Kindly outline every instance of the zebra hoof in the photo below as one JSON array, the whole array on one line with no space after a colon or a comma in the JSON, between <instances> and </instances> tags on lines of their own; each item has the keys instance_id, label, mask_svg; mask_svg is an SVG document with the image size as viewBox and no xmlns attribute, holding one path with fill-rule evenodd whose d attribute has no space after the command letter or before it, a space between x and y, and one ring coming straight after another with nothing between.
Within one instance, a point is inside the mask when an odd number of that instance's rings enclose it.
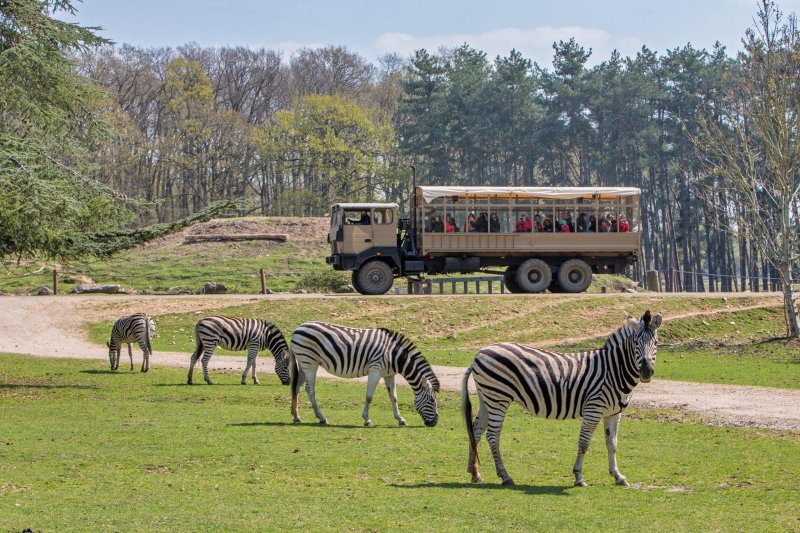
<instances>
[{"instance_id":1,"label":"zebra hoof","mask_svg":"<svg viewBox=\"0 0 800 533\"><path fill-rule=\"evenodd\" d=\"M472 476L471 483L483 483L484 480L483 479L479 474L475 474Z\"/></svg>"},{"instance_id":2,"label":"zebra hoof","mask_svg":"<svg viewBox=\"0 0 800 533\"><path fill-rule=\"evenodd\" d=\"M624 486L626 487L630 486L630 485L626 478L622 477L616 480L616 485L620 486Z\"/></svg>"},{"instance_id":3,"label":"zebra hoof","mask_svg":"<svg viewBox=\"0 0 800 533\"><path fill-rule=\"evenodd\" d=\"M295 417L293 421L294 424L298 424L302 423L302 419L298 417Z\"/></svg>"},{"instance_id":4,"label":"zebra hoof","mask_svg":"<svg viewBox=\"0 0 800 533\"><path fill-rule=\"evenodd\" d=\"M373 422L370 420L366 420L364 424L365 427L371 427L373 426Z\"/></svg>"},{"instance_id":5,"label":"zebra hoof","mask_svg":"<svg viewBox=\"0 0 800 533\"><path fill-rule=\"evenodd\" d=\"M260 382L258 380L254 380L253 383L255 385L260 385Z\"/></svg>"},{"instance_id":6,"label":"zebra hoof","mask_svg":"<svg viewBox=\"0 0 800 533\"><path fill-rule=\"evenodd\" d=\"M404 419L400 419L398 422L399 426L406 426L407 424L405 420Z\"/></svg>"},{"instance_id":7,"label":"zebra hoof","mask_svg":"<svg viewBox=\"0 0 800 533\"><path fill-rule=\"evenodd\" d=\"M246 383L247 385L246 380L243 380L242 382L241 380L241 385L246 385Z\"/></svg>"},{"instance_id":8,"label":"zebra hoof","mask_svg":"<svg viewBox=\"0 0 800 533\"><path fill-rule=\"evenodd\" d=\"M326 418L319 420L319 424L322 425L328 425L328 423L329 423L327 418Z\"/></svg>"},{"instance_id":9,"label":"zebra hoof","mask_svg":"<svg viewBox=\"0 0 800 533\"><path fill-rule=\"evenodd\" d=\"M574 486L577 487L585 487L589 485L583 480L578 480L580 481L575 481Z\"/></svg>"},{"instance_id":10,"label":"zebra hoof","mask_svg":"<svg viewBox=\"0 0 800 533\"><path fill-rule=\"evenodd\" d=\"M504 479L503 478L502 485L506 485L509 486L514 485L514 482L512 478L509 477Z\"/></svg>"}]
</instances>

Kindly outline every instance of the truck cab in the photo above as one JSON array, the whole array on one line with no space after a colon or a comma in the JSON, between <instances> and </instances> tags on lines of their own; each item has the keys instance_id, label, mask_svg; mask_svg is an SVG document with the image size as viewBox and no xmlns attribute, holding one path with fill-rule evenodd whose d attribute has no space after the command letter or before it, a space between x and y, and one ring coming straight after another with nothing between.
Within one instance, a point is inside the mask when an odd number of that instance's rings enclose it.
<instances>
[{"instance_id":1,"label":"truck cab","mask_svg":"<svg viewBox=\"0 0 800 533\"><path fill-rule=\"evenodd\" d=\"M349 270L353 272L352 281L354 288L363 294L383 294L391 288L395 277L401 275L401 261L399 248L398 207L397 203L340 203L332 206L328 240L331 246L331 255L325 259L336 270Z\"/></svg>"}]
</instances>

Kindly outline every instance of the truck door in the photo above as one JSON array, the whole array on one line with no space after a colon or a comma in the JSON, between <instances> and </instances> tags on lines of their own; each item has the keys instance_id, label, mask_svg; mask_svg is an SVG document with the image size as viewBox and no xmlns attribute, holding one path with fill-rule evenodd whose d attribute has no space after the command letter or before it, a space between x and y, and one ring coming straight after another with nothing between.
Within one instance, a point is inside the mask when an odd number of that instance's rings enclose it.
<instances>
[{"instance_id":1,"label":"truck door","mask_svg":"<svg viewBox=\"0 0 800 533\"><path fill-rule=\"evenodd\" d=\"M343 240L341 253L348 254L357 254L373 246L373 235L371 219L371 210L367 209L345 209L343 213Z\"/></svg>"}]
</instances>

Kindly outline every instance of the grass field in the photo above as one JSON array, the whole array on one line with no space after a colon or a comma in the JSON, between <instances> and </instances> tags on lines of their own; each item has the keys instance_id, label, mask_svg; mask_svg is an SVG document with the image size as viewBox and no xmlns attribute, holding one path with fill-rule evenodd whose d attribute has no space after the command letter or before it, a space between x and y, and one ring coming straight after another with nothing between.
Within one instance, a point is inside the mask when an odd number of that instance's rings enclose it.
<instances>
[{"instance_id":1,"label":"grass field","mask_svg":"<svg viewBox=\"0 0 800 533\"><path fill-rule=\"evenodd\" d=\"M220 309L213 312L230 316L261 317L274 321L288 338L295 327L304 321L320 319L358 327L387 327L401 330L414 340L432 364L448 366L469 366L478 348L501 340L533 344L545 342L554 349L573 351L601 347L606 335L621 324L624 310L637 316L647 308L660 312L667 318L690 310L707 314L668 321L660 330L661 349L656 369L656 378L718 383L800 388L800 347L782 341L766 342L784 333L781 307L756 308L739 311L733 310L758 304L754 298L670 298L657 296L633 299L622 297L597 297L544 299L524 295L492 299L481 297L389 298L267 301ZM192 352L194 348L194 326L200 315L192 313L157 315L158 335L154 342L154 350ZM110 320L89 325L90 339L99 344L106 342L111 326ZM579 343L565 340L576 337L585 337ZM449 315L441 310L452 310Z\"/></svg>"},{"instance_id":2,"label":"grass field","mask_svg":"<svg viewBox=\"0 0 800 533\"><path fill-rule=\"evenodd\" d=\"M291 424L288 389L269 376L258 386L238 386L238 374L219 374L217 386L184 386L185 371L155 368L149 373L109 373L102 361L40 359L0 354L0 529L46 531L234 530L427 531L640 530L667 531L800 530L800 495L795 481L800 473L800 437L795 434L740 428L708 427L670 411L628 411L622 421L618 455L620 467L635 487L617 488L607 473L603 439L596 435L585 463L588 488L572 488L572 471L579 421L541 421L512 408L503 433L504 459L518 485L504 488L497 483L487 445L481 444L485 485L471 485L466 470L466 439L456 394L440 394L440 425L426 429L412 407L410 390L399 390L400 407L411 426L397 428L386 398L376 397L371 411L376 428L362 428L363 384L319 382L317 395L333 426ZM305 397L300 409L307 421L313 417Z\"/></svg>"}]
</instances>

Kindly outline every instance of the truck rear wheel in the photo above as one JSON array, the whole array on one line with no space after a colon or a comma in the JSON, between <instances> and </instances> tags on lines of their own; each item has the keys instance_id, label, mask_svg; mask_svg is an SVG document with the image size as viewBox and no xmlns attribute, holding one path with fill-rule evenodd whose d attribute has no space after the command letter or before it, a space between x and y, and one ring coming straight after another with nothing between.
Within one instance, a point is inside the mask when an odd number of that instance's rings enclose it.
<instances>
[{"instance_id":1,"label":"truck rear wheel","mask_svg":"<svg viewBox=\"0 0 800 533\"><path fill-rule=\"evenodd\" d=\"M558 281L562 288L567 292L574 293L583 292L588 288L591 283L592 277L591 267L584 261L579 259L570 259L562 264L559 269L558 276Z\"/></svg>"},{"instance_id":2,"label":"truck rear wheel","mask_svg":"<svg viewBox=\"0 0 800 533\"><path fill-rule=\"evenodd\" d=\"M547 289L552 279L552 272L548 264L544 261L540 259L528 259L518 267L515 277L516 282L521 291L528 293L540 293Z\"/></svg>"},{"instance_id":3,"label":"truck rear wheel","mask_svg":"<svg viewBox=\"0 0 800 533\"><path fill-rule=\"evenodd\" d=\"M392 269L385 263L378 260L374 260L364 264L353 274L354 287L359 293L367 295L381 295L386 293L392 286L394 282L394 277Z\"/></svg>"},{"instance_id":4,"label":"truck rear wheel","mask_svg":"<svg viewBox=\"0 0 800 533\"><path fill-rule=\"evenodd\" d=\"M516 270L512 267L508 267L504 274L504 283L507 290L511 293L521 293L523 292L517 284L515 278L516 274Z\"/></svg>"}]
</instances>

